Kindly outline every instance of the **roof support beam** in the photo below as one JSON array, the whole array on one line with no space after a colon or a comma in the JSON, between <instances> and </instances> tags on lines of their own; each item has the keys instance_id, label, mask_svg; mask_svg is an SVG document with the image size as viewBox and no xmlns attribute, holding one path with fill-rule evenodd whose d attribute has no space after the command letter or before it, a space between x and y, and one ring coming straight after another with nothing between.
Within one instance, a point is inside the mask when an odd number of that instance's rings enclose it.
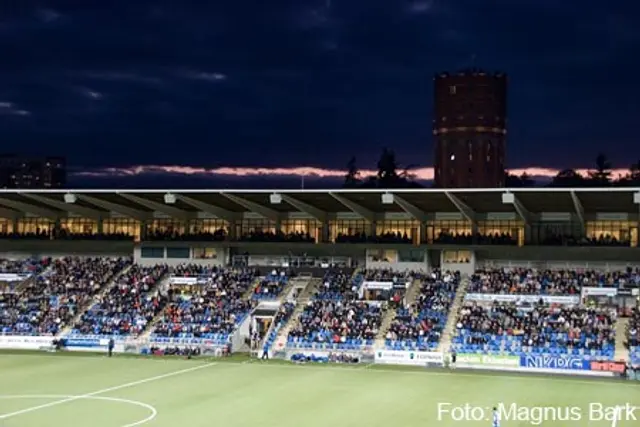
<instances>
[{"instance_id":1,"label":"roof support beam","mask_svg":"<svg viewBox=\"0 0 640 427\"><path fill-rule=\"evenodd\" d=\"M90 196L86 194L81 193L77 193L76 196L80 199L85 201L91 204L116 213L135 219L139 221L143 221L151 218L152 216L150 213L127 207L120 204L100 199L94 196Z\"/></svg>"},{"instance_id":2,"label":"roof support beam","mask_svg":"<svg viewBox=\"0 0 640 427\"><path fill-rule=\"evenodd\" d=\"M396 194L392 194L394 202L403 210L408 214L412 216L413 218L421 223L425 223L427 220L427 216L425 212L418 208L414 205L410 203L403 198Z\"/></svg>"},{"instance_id":3,"label":"roof support beam","mask_svg":"<svg viewBox=\"0 0 640 427\"><path fill-rule=\"evenodd\" d=\"M469 222L476 223L476 213L467 205L454 195L447 191L444 192L447 197L456 207Z\"/></svg>"},{"instance_id":4,"label":"roof support beam","mask_svg":"<svg viewBox=\"0 0 640 427\"><path fill-rule=\"evenodd\" d=\"M371 223L375 222L375 214L371 211L356 203L349 200L342 196L332 192L329 192L330 197L331 196L350 210L355 213L359 215Z\"/></svg>"},{"instance_id":5,"label":"roof support beam","mask_svg":"<svg viewBox=\"0 0 640 427\"><path fill-rule=\"evenodd\" d=\"M300 211L305 213L311 216L318 221L322 223L327 222L327 212L321 210L308 204L298 200L291 196L283 194L281 194L282 199L286 202Z\"/></svg>"},{"instance_id":6,"label":"roof support beam","mask_svg":"<svg viewBox=\"0 0 640 427\"><path fill-rule=\"evenodd\" d=\"M502 199L504 204L512 204L516 212L525 223L526 225L530 225L533 221L533 216L522 204L514 193L508 191L502 195Z\"/></svg>"},{"instance_id":7,"label":"roof support beam","mask_svg":"<svg viewBox=\"0 0 640 427\"><path fill-rule=\"evenodd\" d=\"M195 199L181 194L175 194L176 198L184 203L189 205L201 211L217 217L226 221L231 222L236 221L241 216L236 213L227 210Z\"/></svg>"},{"instance_id":8,"label":"roof support beam","mask_svg":"<svg viewBox=\"0 0 640 427\"><path fill-rule=\"evenodd\" d=\"M92 219L99 221L103 215L102 215L100 211L82 206L72 203L66 203L46 197L29 193L21 193L21 196L28 198L42 204L45 204L53 207L58 210L67 211Z\"/></svg>"},{"instance_id":9,"label":"roof support beam","mask_svg":"<svg viewBox=\"0 0 640 427\"><path fill-rule=\"evenodd\" d=\"M15 210L40 216L40 217L47 218L52 220L56 220L63 216L61 213L52 210L26 203L5 199L0 199L0 205L8 207Z\"/></svg>"},{"instance_id":10,"label":"roof support beam","mask_svg":"<svg viewBox=\"0 0 640 427\"><path fill-rule=\"evenodd\" d=\"M144 206L151 210L163 213L175 218L186 221L191 217L190 213L172 206L164 204L149 200L139 196L130 194L122 193L116 193L120 196L139 205Z\"/></svg>"},{"instance_id":11,"label":"roof support beam","mask_svg":"<svg viewBox=\"0 0 640 427\"><path fill-rule=\"evenodd\" d=\"M571 196L577 216L584 230L585 227L584 210L584 209L582 204L577 195L575 191L571 190L573 191L570 191Z\"/></svg>"},{"instance_id":12,"label":"roof support beam","mask_svg":"<svg viewBox=\"0 0 640 427\"><path fill-rule=\"evenodd\" d=\"M260 215L265 218L270 220L276 222L280 221L281 215L275 210L251 201L245 199L235 195L223 192L220 192L220 194L235 203L247 209Z\"/></svg>"},{"instance_id":13,"label":"roof support beam","mask_svg":"<svg viewBox=\"0 0 640 427\"><path fill-rule=\"evenodd\" d=\"M15 220L24 216L25 215L21 212L14 210L2 208L0 208L0 218Z\"/></svg>"}]
</instances>

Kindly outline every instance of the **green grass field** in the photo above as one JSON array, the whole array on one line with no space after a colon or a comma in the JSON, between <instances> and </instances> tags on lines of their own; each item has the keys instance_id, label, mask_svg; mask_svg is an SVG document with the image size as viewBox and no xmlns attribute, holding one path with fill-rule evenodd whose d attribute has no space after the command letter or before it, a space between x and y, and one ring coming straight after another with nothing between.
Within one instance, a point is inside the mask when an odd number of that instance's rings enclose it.
<instances>
[{"instance_id":1,"label":"green grass field","mask_svg":"<svg viewBox=\"0 0 640 427\"><path fill-rule=\"evenodd\" d=\"M623 418L619 421L597 420L598 413L590 414L589 404L613 406L629 403L640 405L640 387L638 383L549 377L506 376L487 373L480 374L380 367L300 366L275 362L268 363L206 360L152 359L117 357L34 354L0 354L0 427L134 427L267 426L290 427L374 427L491 426L489 407L501 403L511 410L518 404L520 416L515 419L503 419L502 427L538 425L560 427L580 426L607 427L611 426L624 427L640 426L640 410L634 411L639 421ZM550 408L545 420L538 424L531 417L536 414L534 407L572 408L579 420L568 421L554 420ZM444 411L467 405L479 408L471 410L456 409L457 415Z\"/></svg>"}]
</instances>

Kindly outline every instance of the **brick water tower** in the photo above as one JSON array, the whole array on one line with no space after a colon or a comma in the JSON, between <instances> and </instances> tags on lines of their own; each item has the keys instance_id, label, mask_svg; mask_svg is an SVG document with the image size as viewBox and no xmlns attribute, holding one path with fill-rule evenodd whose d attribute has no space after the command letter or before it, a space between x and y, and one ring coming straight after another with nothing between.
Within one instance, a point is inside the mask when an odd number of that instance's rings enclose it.
<instances>
[{"instance_id":1,"label":"brick water tower","mask_svg":"<svg viewBox=\"0 0 640 427\"><path fill-rule=\"evenodd\" d=\"M507 124L507 76L502 73L488 73L474 68L454 74L444 73L436 75L434 79L434 108L433 131L435 143L435 185L440 188L492 188L504 186Z\"/></svg>"}]
</instances>

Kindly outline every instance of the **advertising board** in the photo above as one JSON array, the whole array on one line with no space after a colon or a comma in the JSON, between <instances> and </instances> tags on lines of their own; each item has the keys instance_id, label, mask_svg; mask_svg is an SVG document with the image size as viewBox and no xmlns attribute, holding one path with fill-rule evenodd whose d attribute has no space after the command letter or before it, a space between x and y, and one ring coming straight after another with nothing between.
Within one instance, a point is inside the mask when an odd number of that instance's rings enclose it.
<instances>
[{"instance_id":1,"label":"advertising board","mask_svg":"<svg viewBox=\"0 0 640 427\"><path fill-rule=\"evenodd\" d=\"M483 365L484 366L509 366L516 367L520 366L520 357L516 356L500 355L472 354L457 354L457 364Z\"/></svg>"},{"instance_id":2,"label":"advertising board","mask_svg":"<svg viewBox=\"0 0 640 427\"><path fill-rule=\"evenodd\" d=\"M591 370L591 362L583 357L579 356L557 355L535 355L525 355L521 356L520 365L521 367L566 370L588 371Z\"/></svg>"},{"instance_id":3,"label":"advertising board","mask_svg":"<svg viewBox=\"0 0 640 427\"><path fill-rule=\"evenodd\" d=\"M444 364L444 357L443 353L433 352L405 351L391 350L380 350L375 353L374 362L380 364L404 365L413 366L442 365Z\"/></svg>"},{"instance_id":4,"label":"advertising board","mask_svg":"<svg viewBox=\"0 0 640 427\"><path fill-rule=\"evenodd\" d=\"M4 335L0 335L0 349L36 350L51 348L54 338L49 336L24 336Z\"/></svg>"},{"instance_id":5,"label":"advertising board","mask_svg":"<svg viewBox=\"0 0 640 427\"><path fill-rule=\"evenodd\" d=\"M501 302L517 302L515 301L536 304L541 298L545 303L552 304L571 305L579 303L581 297L577 296L533 295L500 294L490 294L470 293L465 296L465 300L469 301L490 302L496 301Z\"/></svg>"},{"instance_id":6,"label":"advertising board","mask_svg":"<svg viewBox=\"0 0 640 427\"><path fill-rule=\"evenodd\" d=\"M590 361L590 370L595 371L611 372L619 374L624 374L626 367L623 362L607 361Z\"/></svg>"}]
</instances>

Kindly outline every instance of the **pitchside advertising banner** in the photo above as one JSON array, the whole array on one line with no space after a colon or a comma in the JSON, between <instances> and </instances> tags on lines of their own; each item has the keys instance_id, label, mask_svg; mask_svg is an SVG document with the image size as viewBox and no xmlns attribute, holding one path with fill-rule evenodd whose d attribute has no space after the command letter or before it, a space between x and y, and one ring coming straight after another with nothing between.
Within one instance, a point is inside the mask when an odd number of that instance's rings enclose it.
<instances>
[{"instance_id":1,"label":"pitchside advertising banner","mask_svg":"<svg viewBox=\"0 0 640 427\"><path fill-rule=\"evenodd\" d=\"M538 368L551 369L566 370L587 371L591 370L591 361L580 356L556 355L523 355L520 359L520 366L527 368Z\"/></svg>"},{"instance_id":2,"label":"pitchside advertising banner","mask_svg":"<svg viewBox=\"0 0 640 427\"><path fill-rule=\"evenodd\" d=\"M443 353L433 352L403 351L385 350L380 350L375 353L375 363L380 364L405 365L412 366L424 366L433 365L442 366L444 363L444 357Z\"/></svg>"},{"instance_id":3,"label":"pitchside advertising banner","mask_svg":"<svg viewBox=\"0 0 640 427\"><path fill-rule=\"evenodd\" d=\"M457 366L471 365L505 367L520 367L520 359L518 356L498 355L472 354L458 354L456 362Z\"/></svg>"},{"instance_id":4,"label":"pitchside advertising banner","mask_svg":"<svg viewBox=\"0 0 640 427\"><path fill-rule=\"evenodd\" d=\"M22 336L0 335L0 349L35 350L51 348L54 337L32 336Z\"/></svg>"}]
</instances>

